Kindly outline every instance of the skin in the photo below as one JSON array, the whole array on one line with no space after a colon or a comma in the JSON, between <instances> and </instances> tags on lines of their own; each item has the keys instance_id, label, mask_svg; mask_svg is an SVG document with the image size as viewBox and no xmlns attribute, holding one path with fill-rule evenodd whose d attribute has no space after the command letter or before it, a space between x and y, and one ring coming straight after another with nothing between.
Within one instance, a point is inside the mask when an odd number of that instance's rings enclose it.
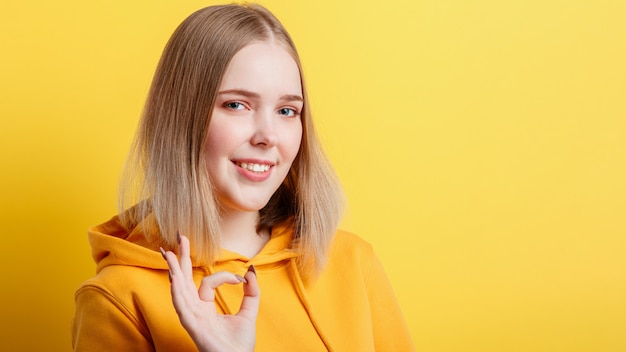
<instances>
[{"instance_id":1,"label":"skin","mask_svg":"<svg viewBox=\"0 0 626 352\"><path fill-rule=\"evenodd\" d=\"M281 44L269 41L251 43L239 51L233 58L224 74L212 115L205 144L206 161L208 172L222 206L220 240L223 247L251 257L257 254L269 239L269 234L258 234L255 229L259 219L259 210L263 208L284 180L298 152L302 136L302 123L300 117L303 105L302 92L299 69L293 59ZM255 272L249 270L244 277L227 272L219 272L204 278L198 290L193 281L188 238L180 236L178 257L172 252L162 252L170 268L172 298L174 306L183 326L188 332L200 351L253 351L256 337L255 325L260 299L260 293ZM224 284L237 284L243 283L244 296L239 312L233 315L218 315L215 304L215 289ZM245 164L257 164L261 171L249 170Z\"/></svg>"},{"instance_id":2,"label":"skin","mask_svg":"<svg viewBox=\"0 0 626 352\"><path fill-rule=\"evenodd\" d=\"M189 334L201 352L240 351L253 351L256 337L256 331L255 327L260 299L260 293L255 272L249 270L244 277L227 272L219 272L203 278L199 289L195 286L191 259L189 241L186 236L181 236L180 241L178 258L173 252L160 249L170 268L171 292L175 309L183 326ZM215 289L224 284L239 284L243 282L244 296L238 313L234 315L222 315L217 313L215 302Z\"/></svg>"},{"instance_id":3,"label":"skin","mask_svg":"<svg viewBox=\"0 0 626 352\"><path fill-rule=\"evenodd\" d=\"M224 74L219 90L205 141L205 155L209 176L216 190L218 201L222 207L221 243L224 248L252 258L270 237L259 236L256 232L260 209L264 207L286 177L299 150L302 137L302 124L300 116L303 105L300 73L297 64L279 42L255 42L241 49L232 59ZM255 173L241 168L241 162L263 165L270 168L267 172Z\"/></svg>"}]
</instances>

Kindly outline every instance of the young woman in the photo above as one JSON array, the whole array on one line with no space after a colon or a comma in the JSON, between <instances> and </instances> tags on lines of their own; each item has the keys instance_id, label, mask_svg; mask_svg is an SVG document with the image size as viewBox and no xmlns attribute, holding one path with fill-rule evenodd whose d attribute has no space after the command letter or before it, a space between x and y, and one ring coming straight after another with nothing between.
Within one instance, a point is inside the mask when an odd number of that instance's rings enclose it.
<instances>
[{"instance_id":1,"label":"young woman","mask_svg":"<svg viewBox=\"0 0 626 352\"><path fill-rule=\"evenodd\" d=\"M76 314L73 323L73 346L76 351L355 351L413 351L409 335L389 282L370 245L351 234L337 230L342 208L342 192L315 135L298 54L288 33L272 14L259 5L229 5L204 8L191 15L177 29L166 46L154 78L126 172L121 198L124 212L88 232L98 273L76 291Z\"/></svg>"}]
</instances>

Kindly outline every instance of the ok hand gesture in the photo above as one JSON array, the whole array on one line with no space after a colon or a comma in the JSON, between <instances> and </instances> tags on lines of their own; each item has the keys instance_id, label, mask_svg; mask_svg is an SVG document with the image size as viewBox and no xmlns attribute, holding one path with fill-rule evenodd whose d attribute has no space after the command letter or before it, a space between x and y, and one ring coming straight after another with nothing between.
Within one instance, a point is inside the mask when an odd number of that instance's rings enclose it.
<instances>
[{"instance_id":1,"label":"ok hand gesture","mask_svg":"<svg viewBox=\"0 0 626 352\"><path fill-rule=\"evenodd\" d=\"M172 300L176 311L182 324L200 351L207 352L254 351L256 328L256 321L260 299L260 292L257 282L256 273L252 265L244 277L228 272L218 272L204 278L198 290L193 280L189 240L184 236L179 237L179 253L178 258L173 252L160 249L170 268ZM244 296L238 313L233 315L222 315L217 312L215 304L215 289L223 284L238 284L243 283Z\"/></svg>"}]
</instances>

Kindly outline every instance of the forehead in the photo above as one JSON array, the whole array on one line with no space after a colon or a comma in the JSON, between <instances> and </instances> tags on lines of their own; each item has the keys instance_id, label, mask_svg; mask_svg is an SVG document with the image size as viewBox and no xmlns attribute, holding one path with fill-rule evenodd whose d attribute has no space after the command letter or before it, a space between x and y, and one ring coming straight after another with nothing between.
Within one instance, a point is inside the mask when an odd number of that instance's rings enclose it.
<instances>
[{"instance_id":1,"label":"forehead","mask_svg":"<svg viewBox=\"0 0 626 352\"><path fill-rule=\"evenodd\" d=\"M245 46L233 56L222 78L220 90L231 89L243 89L252 90L259 93L264 92L274 92L279 91L283 94L302 94L300 71L298 66L290 51L281 43L274 42L254 42Z\"/></svg>"}]
</instances>

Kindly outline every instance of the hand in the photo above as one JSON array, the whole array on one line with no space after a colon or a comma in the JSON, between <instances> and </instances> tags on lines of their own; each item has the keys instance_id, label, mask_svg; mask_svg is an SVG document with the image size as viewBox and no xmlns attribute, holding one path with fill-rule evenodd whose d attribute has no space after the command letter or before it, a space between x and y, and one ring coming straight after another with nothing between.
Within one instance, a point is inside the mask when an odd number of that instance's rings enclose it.
<instances>
[{"instance_id":1,"label":"hand","mask_svg":"<svg viewBox=\"0 0 626 352\"><path fill-rule=\"evenodd\" d=\"M199 350L209 352L254 351L256 329L256 321L260 299L260 293L254 268L250 267L244 277L228 272L218 272L204 278L198 290L193 280L189 240L184 236L180 236L179 245L179 258L171 251L161 251L170 268L172 300L176 311L183 326L189 334ZM238 284L243 282L244 296L238 313L234 315L226 315L218 314L215 305L215 289L223 284Z\"/></svg>"}]
</instances>

